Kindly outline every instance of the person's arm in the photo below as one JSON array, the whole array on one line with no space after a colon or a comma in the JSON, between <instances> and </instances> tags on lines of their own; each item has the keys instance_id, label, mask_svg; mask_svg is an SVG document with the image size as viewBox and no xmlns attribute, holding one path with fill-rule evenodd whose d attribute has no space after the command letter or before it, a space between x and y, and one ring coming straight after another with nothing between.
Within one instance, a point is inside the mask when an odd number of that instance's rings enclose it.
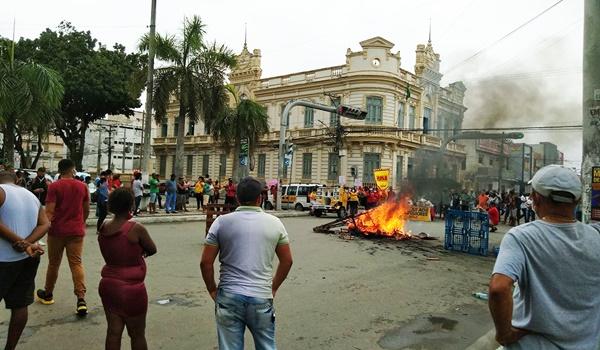
<instances>
[{"instance_id":1,"label":"person's arm","mask_svg":"<svg viewBox=\"0 0 600 350\"><path fill-rule=\"evenodd\" d=\"M151 256L157 253L157 248L155 244L149 234L147 230L144 226L140 224L136 224L134 228L137 235L140 246L144 249L144 255L147 257Z\"/></svg>"},{"instance_id":2,"label":"person's arm","mask_svg":"<svg viewBox=\"0 0 600 350\"><path fill-rule=\"evenodd\" d=\"M90 211L90 201L89 190L88 192L86 187L85 196L82 206L83 214L83 216L84 224L87 219L88 219Z\"/></svg>"},{"instance_id":3,"label":"person's arm","mask_svg":"<svg viewBox=\"0 0 600 350\"><path fill-rule=\"evenodd\" d=\"M50 222L47 217L44 207L40 207L38 214L38 218L36 227L33 230L28 237L24 238L28 243L33 244L42 238L47 233L50 226Z\"/></svg>"},{"instance_id":4,"label":"person's arm","mask_svg":"<svg viewBox=\"0 0 600 350\"><path fill-rule=\"evenodd\" d=\"M496 341L502 345L505 346L516 342L529 333L524 330L512 327L512 316L513 308L512 289L514 281L510 277L497 273L492 276L489 287L489 309L495 325L496 331Z\"/></svg>"},{"instance_id":5,"label":"person's arm","mask_svg":"<svg viewBox=\"0 0 600 350\"><path fill-rule=\"evenodd\" d=\"M217 286L214 277L214 263L219 252L219 247L215 245L205 244L202 255L200 265L202 276L208 292L213 300L216 300Z\"/></svg>"},{"instance_id":6,"label":"person's arm","mask_svg":"<svg viewBox=\"0 0 600 350\"><path fill-rule=\"evenodd\" d=\"M274 298L279 288L283 282L286 278L291 268L293 261L290 246L289 244L279 244L275 251L278 258L279 262L276 272L273 279L272 286L272 290L273 296Z\"/></svg>"}]
</instances>

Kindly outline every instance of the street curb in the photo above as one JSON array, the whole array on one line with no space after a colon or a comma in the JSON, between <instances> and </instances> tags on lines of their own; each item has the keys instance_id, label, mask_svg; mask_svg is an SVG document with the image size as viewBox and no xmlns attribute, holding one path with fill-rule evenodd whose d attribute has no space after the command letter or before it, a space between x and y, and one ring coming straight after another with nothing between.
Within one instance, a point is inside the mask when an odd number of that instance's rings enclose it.
<instances>
[{"instance_id":1,"label":"street curb","mask_svg":"<svg viewBox=\"0 0 600 350\"><path fill-rule=\"evenodd\" d=\"M189 222L202 222L206 221L206 214L162 214L144 214L141 216L134 217L133 220L142 224L170 223ZM282 211L278 212L274 211L265 211L279 218L302 217L309 216L309 211L300 212L291 210L289 211ZM91 227L96 226L97 220L94 216L86 221L86 226Z\"/></svg>"}]
</instances>

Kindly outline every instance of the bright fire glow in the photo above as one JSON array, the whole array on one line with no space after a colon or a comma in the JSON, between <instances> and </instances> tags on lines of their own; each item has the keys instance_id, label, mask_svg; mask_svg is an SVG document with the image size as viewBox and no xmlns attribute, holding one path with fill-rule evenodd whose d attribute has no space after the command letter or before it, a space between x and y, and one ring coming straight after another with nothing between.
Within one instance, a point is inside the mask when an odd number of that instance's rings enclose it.
<instances>
[{"instance_id":1,"label":"bright fire glow","mask_svg":"<svg viewBox=\"0 0 600 350\"><path fill-rule=\"evenodd\" d=\"M408 220L408 214L410 210L410 206L407 200L403 198L398 201L388 201L352 219L348 219L348 228L351 230L355 229L366 235L379 235L393 237L399 240L411 239L411 233L405 230L405 225Z\"/></svg>"}]
</instances>

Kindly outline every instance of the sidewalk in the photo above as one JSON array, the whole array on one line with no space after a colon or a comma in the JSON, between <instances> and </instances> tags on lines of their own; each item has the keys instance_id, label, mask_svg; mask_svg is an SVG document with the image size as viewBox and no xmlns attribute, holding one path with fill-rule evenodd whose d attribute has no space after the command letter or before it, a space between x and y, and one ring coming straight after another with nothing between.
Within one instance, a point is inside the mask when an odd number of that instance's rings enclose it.
<instances>
[{"instance_id":1,"label":"sidewalk","mask_svg":"<svg viewBox=\"0 0 600 350\"><path fill-rule=\"evenodd\" d=\"M180 212L173 214L166 214L163 208L155 214L149 214L145 212L138 216L134 217L135 221L144 224L165 223L188 222L199 222L206 221L206 214L195 210L191 210L188 212ZM271 211L264 211L279 218L296 217L300 217L309 216L309 211L302 211L302 212L293 210ZM95 207L92 207L87 222L86 220L86 225L95 227L97 220L95 213ZM109 219L110 215L106 218Z\"/></svg>"}]
</instances>

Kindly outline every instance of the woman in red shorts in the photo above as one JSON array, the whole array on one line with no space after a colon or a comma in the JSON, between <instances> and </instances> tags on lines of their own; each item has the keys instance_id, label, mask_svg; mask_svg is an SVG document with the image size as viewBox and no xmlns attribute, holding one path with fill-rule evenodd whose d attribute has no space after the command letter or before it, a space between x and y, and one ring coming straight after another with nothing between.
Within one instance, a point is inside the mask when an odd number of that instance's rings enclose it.
<instances>
[{"instance_id":1,"label":"woman in red shorts","mask_svg":"<svg viewBox=\"0 0 600 350\"><path fill-rule=\"evenodd\" d=\"M146 273L146 266L144 258L156 254L156 247L145 228L140 224L130 220L134 199L131 189L119 188L111 192L108 201L108 210L115 215L112 220L104 222L98 233L98 239L102 255L106 263L101 272L102 278L99 285L99 293L101 297L107 320L107 332L105 346L106 350L120 349L123 328L127 327L132 349L147 349L145 334L146 315L148 304L148 299L144 281Z\"/></svg>"}]
</instances>

